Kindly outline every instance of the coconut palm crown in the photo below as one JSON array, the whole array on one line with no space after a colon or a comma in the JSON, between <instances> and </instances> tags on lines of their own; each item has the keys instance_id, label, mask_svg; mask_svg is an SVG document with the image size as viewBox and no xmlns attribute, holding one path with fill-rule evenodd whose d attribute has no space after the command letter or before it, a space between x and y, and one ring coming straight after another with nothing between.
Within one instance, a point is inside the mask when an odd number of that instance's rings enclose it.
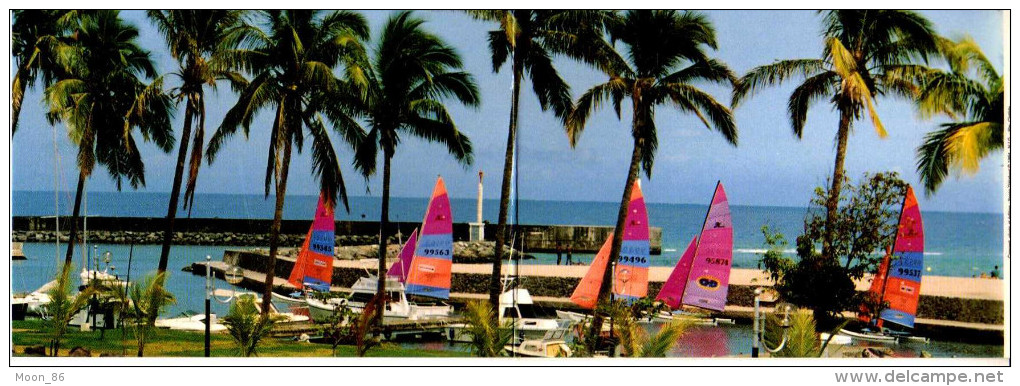
<instances>
[{"instance_id":1,"label":"coconut palm crown","mask_svg":"<svg viewBox=\"0 0 1020 386\"><path fill-rule=\"evenodd\" d=\"M836 138L836 155L827 205L827 229L833 231L838 200L844 179L844 164L848 139L854 123L867 115L880 138L888 135L876 109L876 98L885 94L913 99L919 90L913 79L928 69L921 64L938 53L938 39L930 22L916 12L896 10L836 10L822 12L822 37L825 45L820 58L783 60L754 68L741 78L734 90L732 104L737 107L745 98L766 87L781 84L795 77L805 79L795 88L788 101L788 112L794 135L801 139L806 123L808 109L818 101L827 100L839 114ZM829 255L826 240L823 244L823 253Z\"/></svg>"},{"instance_id":2,"label":"coconut palm crown","mask_svg":"<svg viewBox=\"0 0 1020 386\"><path fill-rule=\"evenodd\" d=\"M954 121L940 125L941 129L933 131L926 135L924 143L917 150L917 168L928 195L934 193L953 169L968 174L977 173L981 159L1004 146L1004 83L1002 77L972 38L965 37L955 41L944 40L941 46L950 66L950 71L934 70L921 77L917 106L923 117L929 118L940 113L949 117Z\"/></svg>"}]
</instances>

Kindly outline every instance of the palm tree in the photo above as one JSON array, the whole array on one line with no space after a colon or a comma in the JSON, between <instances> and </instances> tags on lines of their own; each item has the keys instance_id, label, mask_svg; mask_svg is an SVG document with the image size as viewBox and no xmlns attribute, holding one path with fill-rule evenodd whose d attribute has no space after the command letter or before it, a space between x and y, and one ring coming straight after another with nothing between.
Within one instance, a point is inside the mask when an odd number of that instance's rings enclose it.
<instances>
[{"instance_id":1,"label":"palm tree","mask_svg":"<svg viewBox=\"0 0 1020 386\"><path fill-rule=\"evenodd\" d=\"M921 77L918 107L924 117L931 117L937 114L945 114L955 121L942 124L940 129L926 135L925 143L917 149L917 167L927 194L932 194L949 174L950 168L969 173L976 173L979 167L979 161L990 153L1004 147L1004 80L971 37L965 37L956 42L945 40L941 46L950 64L950 71L935 70Z\"/></svg>"},{"instance_id":2,"label":"palm tree","mask_svg":"<svg viewBox=\"0 0 1020 386\"><path fill-rule=\"evenodd\" d=\"M930 22L915 12L896 10L837 10L824 12L822 37L825 43L821 59L804 59L784 60L754 68L741 79L734 91L732 105L736 106L747 96L767 86L779 84L794 76L802 76L806 78L789 97L788 108L794 134L802 139L808 108L814 103L826 97L840 116L836 138L836 156L827 203L826 235L823 239L823 254L830 255L828 245L832 237L840 193L844 179L844 164L848 138L855 121L862 119L866 110L879 137L884 138L886 133L874 105L876 96L889 94L913 98L918 89L911 79L927 69L917 64L918 59L927 61L928 56L937 53L937 37Z\"/></svg>"},{"instance_id":3,"label":"palm tree","mask_svg":"<svg viewBox=\"0 0 1020 386\"><path fill-rule=\"evenodd\" d=\"M330 121L334 130L353 146L362 134L342 104L326 97L362 82L364 54L362 42L368 35L367 23L360 14L345 11L329 12L309 10L277 10L265 12L268 31L252 34L246 47L226 54L228 67L245 69L253 78L241 87L238 101L228 111L209 143L206 156L211 164L223 143L241 127L246 138L255 114L266 108L274 108L265 180L265 197L269 196L271 186L275 185L275 211L272 225L265 285L262 301L262 312L267 313L270 308L277 250L292 150L295 146L301 152L306 134L311 137L312 174L318 177L322 194L334 206L338 196L349 210L345 187L336 153L328 133L325 121ZM348 79L338 79L333 70L342 65Z\"/></svg>"},{"instance_id":4,"label":"palm tree","mask_svg":"<svg viewBox=\"0 0 1020 386\"><path fill-rule=\"evenodd\" d=\"M365 103L360 107L370 127L369 131L356 152L355 167L367 177L375 173L379 147L383 153L382 201L380 223L378 283L376 301L381 302L385 293L386 253L391 162L402 134L418 137L444 145L452 156L464 164L472 163L471 141L459 131L442 100L448 97L469 106L478 106L479 94L471 74L457 70L462 67L461 59L455 50L440 39L422 28L424 21L413 16L411 12L405 11L390 16L377 43ZM378 312L375 320L376 326L381 327L383 312Z\"/></svg>"},{"instance_id":5,"label":"palm tree","mask_svg":"<svg viewBox=\"0 0 1020 386\"><path fill-rule=\"evenodd\" d=\"M624 224L632 189L638 176L639 165L650 179L656 149L658 145L654 113L657 105L669 104L682 112L695 114L707 128L717 130L730 144L737 144L737 130L731 111L709 94L690 83L700 81L727 84L735 83L735 76L725 64L708 56L705 49L716 48L715 32L710 22L701 14L694 12L660 11L639 10L627 12L609 27L611 40L622 42L626 49L626 61L617 52L606 56L609 80L586 91L576 103L576 109L566 118L566 129L571 145L575 146L591 113L605 102L611 101L619 118L624 98L629 99L633 114L632 123L633 148L613 238L608 266L613 266L620 254ZM611 288L612 269L606 269L599 293L599 303L607 301ZM597 332L601 328L602 314L595 313L591 329Z\"/></svg>"},{"instance_id":6,"label":"palm tree","mask_svg":"<svg viewBox=\"0 0 1020 386\"><path fill-rule=\"evenodd\" d=\"M164 287L166 272L156 272L145 277L142 281L131 284L128 291L131 302L130 312L136 328L135 335L137 346L137 357L144 357L144 348L154 329L154 319L169 306L176 302L175 296Z\"/></svg>"},{"instance_id":7,"label":"palm tree","mask_svg":"<svg viewBox=\"0 0 1020 386\"><path fill-rule=\"evenodd\" d=\"M561 78L552 61L552 54L563 54L590 64L597 63L601 53L613 50L602 38L604 24L614 13L610 11L588 10L483 10L468 12L477 19L500 23L500 28L489 32L489 40L494 72L498 72L510 60L513 81L508 134L500 200L500 206L493 261L493 269L489 289L489 301L494 310L497 305L501 287L500 279L504 244L507 238L507 222L515 144L519 112L520 85L526 75L531 78L532 87L543 111L551 108L556 117L564 118L573 107L569 85Z\"/></svg>"},{"instance_id":8,"label":"palm tree","mask_svg":"<svg viewBox=\"0 0 1020 386\"><path fill-rule=\"evenodd\" d=\"M246 31L246 25L241 21L246 11L214 10L151 10L146 13L163 36L172 56L178 61L180 68L174 73L182 82L173 92L177 100L185 100L185 113L181 138L168 207L162 247L158 265L158 272L165 272L167 267L181 187L185 162L192 138L192 125L197 121L189 167L189 176L184 203L185 208L191 205L203 151L206 112L204 94L204 86L216 87L217 80L224 79L239 83L243 80L240 74L231 71L220 63L225 53L235 47Z\"/></svg>"},{"instance_id":9,"label":"palm tree","mask_svg":"<svg viewBox=\"0 0 1020 386\"><path fill-rule=\"evenodd\" d=\"M105 166L120 190L125 177L133 188L144 185L144 165L132 132L137 127L145 140L154 142L161 150L169 152L174 143L170 122L172 102L162 89L162 79L156 77L156 72L148 52L137 45L138 29L121 21L118 11L85 11L73 20L73 40L56 47L58 62L65 76L46 88L44 94L49 110L47 117L51 123L62 122L67 126L70 138L78 147L77 164L79 173L68 247L65 259L65 269L69 267L75 241L82 194L85 182L91 174L97 162ZM144 84L139 77L155 78L149 85Z\"/></svg>"},{"instance_id":10,"label":"palm tree","mask_svg":"<svg viewBox=\"0 0 1020 386\"><path fill-rule=\"evenodd\" d=\"M25 91L41 78L45 89L61 77L66 76L57 62L55 48L62 41L66 42L69 38L68 33L77 11L43 10L13 10L11 29L12 36L11 49L17 71L11 85L11 98L12 106L11 125L12 135L16 132Z\"/></svg>"}]
</instances>

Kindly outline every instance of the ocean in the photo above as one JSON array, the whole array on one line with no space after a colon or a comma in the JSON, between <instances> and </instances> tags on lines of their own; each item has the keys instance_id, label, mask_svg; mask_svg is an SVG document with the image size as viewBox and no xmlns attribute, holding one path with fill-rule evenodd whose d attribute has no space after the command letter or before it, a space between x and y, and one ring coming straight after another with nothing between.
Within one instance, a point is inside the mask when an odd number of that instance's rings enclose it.
<instances>
[{"instance_id":1,"label":"ocean","mask_svg":"<svg viewBox=\"0 0 1020 386\"><path fill-rule=\"evenodd\" d=\"M989 272L996 265L1003 266L1003 239L1004 219L1002 214L982 213L935 212L922 210L925 230L925 275L969 277ZM808 208L736 205L732 207L734 230L734 266L738 268L754 268L765 247L761 227L765 225L784 234L790 243L788 252L793 253L793 241L802 231ZM511 215L519 213L521 224L561 225L614 225L618 203L521 200L517 209L511 208ZM708 198L705 204L678 204L648 203L650 226L663 228L663 254L652 258L652 265L670 266L675 264L687 242L697 233L704 220ZM214 194L197 194L190 217L196 218L272 219L274 198L259 195ZM169 194L138 192L93 192L88 194L88 215L131 217L164 217ZM51 216L55 213L53 191L14 191L12 195L12 216ZM378 220L380 197L350 197L350 212L345 212L341 206L336 213L336 220L373 221ZM427 198L393 197L391 201L391 221L418 222L424 214ZM317 200L316 196L290 195L287 199L283 215L285 219L311 219ZM451 203L455 222L473 222L476 215L476 200L472 198L452 198ZM498 199L488 199L483 201L483 218L493 224L498 220ZM60 215L69 215L73 204L73 192L60 192ZM538 259L527 263L555 263L555 255L537 254ZM587 262L591 255L575 254L575 259ZM177 216L187 218L188 212L182 210Z\"/></svg>"}]
</instances>

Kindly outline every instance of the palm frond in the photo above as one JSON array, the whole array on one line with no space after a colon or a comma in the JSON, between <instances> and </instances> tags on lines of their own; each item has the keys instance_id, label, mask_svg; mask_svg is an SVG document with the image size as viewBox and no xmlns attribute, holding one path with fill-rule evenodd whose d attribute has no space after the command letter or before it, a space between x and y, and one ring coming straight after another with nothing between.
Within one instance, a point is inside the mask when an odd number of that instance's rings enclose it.
<instances>
[{"instance_id":1,"label":"palm frond","mask_svg":"<svg viewBox=\"0 0 1020 386\"><path fill-rule=\"evenodd\" d=\"M614 101L615 106L619 106L619 102L627 92L629 80L621 78L612 78L608 82L597 85L586 91L578 100L573 110L567 116L564 122L568 139L572 147L576 145L590 116L595 110L599 109L602 104L610 100ZM620 112L617 108L617 115L619 118Z\"/></svg>"},{"instance_id":2,"label":"palm frond","mask_svg":"<svg viewBox=\"0 0 1020 386\"><path fill-rule=\"evenodd\" d=\"M735 87L731 104L735 108L743 101L744 97L751 95L764 87L781 84L791 77L795 76L810 77L826 71L825 64L822 60L816 59L780 60L772 64L756 67L740 78Z\"/></svg>"}]
</instances>

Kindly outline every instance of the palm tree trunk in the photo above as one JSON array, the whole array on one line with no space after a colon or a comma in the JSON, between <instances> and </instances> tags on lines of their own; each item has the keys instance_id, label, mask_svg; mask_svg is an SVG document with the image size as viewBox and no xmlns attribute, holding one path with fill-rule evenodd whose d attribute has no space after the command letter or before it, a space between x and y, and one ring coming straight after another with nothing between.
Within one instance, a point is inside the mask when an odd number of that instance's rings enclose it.
<instances>
[{"instance_id":1,"label":"palm tree trunk","mask_svg":"<svg viewBox=\"0 0 1020 386\"><path fill-rule=\"evenodd\" d=\"M190 93L186 105L184 123L181 135L181 139L176 167L168 206L162 247L160 257L158 264L158 273L162 273L166 271L168 265L168 261L173 235L174 226L178 203L181 187L186 157L190 143L191 129L192 122L194 115L193 107L194 100Z\"/></svg>"},{"instance_id":2,"label":"palm tree trunk","mask_svg":"<svg viewBox=\"0 0 1020 386\"><path fill-rule=\"evenodd\" d=\"M504 244L507 238L507 220L514 161L515 140L517 131L520 85L522 73L516 66L513 72L512 101L510 114L508 134L502 182L498 220L494 250L492 274L489 287L489 301L494 311L494 317L498 316L499 298L501 290L500 278Z\"/></svg>"},{"instance_id":3,"label":"palm tree trunk","mask_svg":"<svg viewBox=\"0 0 1020 386\"><path fill-rule=\"evenodd\" d=\"M622 246L623 230L629 208L630 199L634 184L637 178L644 145L644 139L637 136L634 140L634 146L626 183L618 213L616 225L614 230L609 259L606 266L599 292L597 304L602 304L610 298L613 284L613 272ZM590 337L596 337L600 333L603 322L603 318L600 313L594 312L589 334ZM634 128L638 127L638 114L635 110Z\"/></svg>"},{"instance_id":4,"label":"palm tree trunk","mask_svg":"<svg viewBox=\"0 0 1020 386\"><path fill-rule=\"evenodd\" d=\"M383 184L382 193L382 202L380 220L378 264L378 275L377 292L375 300L377 303L373 323L381 332L383 327L383 319L386 299L385 298L386 291L385 282L388 230L389 193L391 173L391 157L390 152L384 150Z\"/></svg>"},{"instance_id":5,"label":"palm tree trunk","mask_svg":"<svg viewBox=\"0 0 1020 386\"><path fill-rule=\"evenodd\" d=\"M283 147L283 156L280 169L277 173L276 188L276 203L274 215L274 219L271 229L269 256L267 263L265 284L262 301L261 314L267 316L271 306L271 297L275 275L276 258L279 244L279 237L287 183L289 166L291 155L291 144L287 140ZM282 123L279 130L286 130L284 125L288 123Z\"/></svg>"},{"instance_id":6,"label":"palm tree trunk","mask_svg":"<svg viewBox=\"0 0 1020 386\"><path fill-rule=\"evenodd\" d=\"M81 205L82 198L86 176L84 172L80 172L79 174L74 205L70 224L71 224L67 246L63 270L66 271L70 268L72 262L73 250L76 242Z\"/></svg>"},{"instance_id":7,"label":"palm tree trunk","mask_svg":"<svg viewBox=\"0 0 1020 386\"><path fill-rule=\"evenodd\" d=\"M823 255L835 259L836 257L832 255L831 246L834 235L840 194L844 178L844 165L850 126L852 119L849 109L840 108L840 121L837 136L837 143L836 156L831 186L826 204L826 219L824 236L823 241Z\"/></svg>"}]
</instances>

